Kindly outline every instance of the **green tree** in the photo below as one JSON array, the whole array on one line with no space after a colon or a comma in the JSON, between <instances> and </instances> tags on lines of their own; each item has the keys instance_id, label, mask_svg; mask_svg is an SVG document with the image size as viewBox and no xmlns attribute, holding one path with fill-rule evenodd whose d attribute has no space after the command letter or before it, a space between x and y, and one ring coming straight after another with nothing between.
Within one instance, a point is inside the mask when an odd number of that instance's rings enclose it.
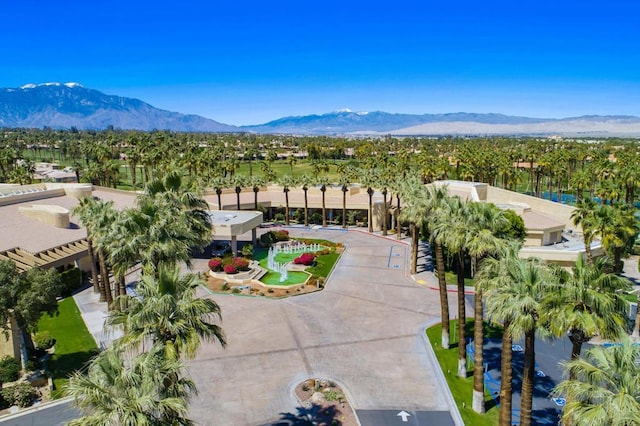
<instances>
[{"instance_id":1,"label":"green tree","mask_svg":"<svg viewBox=\"0 0 640 426\"><path fill-rule=\"evenodd\" d=\"M192 425L192 421L187 418L188 411L187 404L189 399L196 391L195 384L190 380L179 376L185 368L180 361L164 357L165 352L161 345L157 345L147 352L140 353L132 358L114 348L110 348L103 352L91 362L86 375L76 371L65 392L74 399L74 405L82 411L83 417L71 421L67 425L74 426L123 425L131 426Z\"/></svg>"},{"instance_id":2,"label":"green tree","mask_svg":"<svg viewBox=\"0 0 640 426\"><path fill-rule=\"evenodd\" d=\"M32 268L22 274L18 272L14 262L9 260L0 260L0 330L6 330L9 326L9 320L11 316L15 317L18 327L24 331L33 332L37 331L38 321L44 312L52 316L57 312L57 300L63 288L63 284L60 279L59 274L53 269L44 270L39 268Z\"/></svg>"},{"instance_id":3,"label":"green tree","mask_svg":"<svg viewBox=\"0 0 640 426\"><path fill-rule=\"evenodd\" d=\"M221 319L220 308L213 300L194 297L200 281L195 274L180 276L180 269L174 266L165 266L160 264L157 277L149 274L144 275L142 281L136 288L139 298L127 295L118 297L123 309L119 312L113 312L108 318L106 324L112 327L122 327L124 335L115 342L115 346L127 349L139 348L148 338L155 344L161 344L165 350L167 359L177 360L184 356L192 360L199 348L201 340L219 342L222 346L226 345L224 333L216 321Z\"/></svg>"},{"instance_id":4,"label":"green tree","mask_svg":"<svg viewBox=\"0 0 640 426\"><path fill-rule=\"evenodd\" d=\"M544 307L542 301L550 284L555 282L555 278L548 267L538 258L519 259L518 255L520 244L512 243L500 254L498 259L487 258L484 262L490 270L489 277L483 284L487 302L486 309L487 316L491 321L505 325L504 334L508 339L524 337L525 343L524 365L521 398L521 406L520 425L531 425L533 389L535 362L535 339L536 333L544 334L546 324L541 323ZM511 384L505 383L510 374L511 365L506 365L503 358L502 369L503 377L501 387L500 425L511 425ZM506 350L503 346L503 355Z\"/></svg>"},{"instance_id":5,"label":"green tree","mask_svg":"<svg viewBox=\"0 0 640 426\"><path fill-rule=\"evenodd\" d=\"M628 304L623 296L623 292L630 290L631 286L627 279L607 272L607 258L597 258L592 266L586 263L584 256L579 256L571 274L563 268L556 268L556 274L559 280L554 291L550 291L544 301L545 311L551 332L557 336L562 336L567 334L572 344L571 360L576 359L580 356L582 345L597 335L605 339L617 339L625 333Z\"/></svg>"},{"instance_id":6,"label":"green tree","mask_svg":"<svg viewBox=\"0 0 640 426\"><path fill-rule=\"evenodd\" d=\"M610 425L629 426L638 424L640 417L640 365L638 361L640 357L640 346L631 343L628 339L624 339L622 344L611 347L595 346L587 350L583 358L577 358L563 364L564 371L570 378L560 383L554 390L554 395L565 397L567 401L562 414L562 424L582 426L601 426Z\"/></svg>"}]
</instances>

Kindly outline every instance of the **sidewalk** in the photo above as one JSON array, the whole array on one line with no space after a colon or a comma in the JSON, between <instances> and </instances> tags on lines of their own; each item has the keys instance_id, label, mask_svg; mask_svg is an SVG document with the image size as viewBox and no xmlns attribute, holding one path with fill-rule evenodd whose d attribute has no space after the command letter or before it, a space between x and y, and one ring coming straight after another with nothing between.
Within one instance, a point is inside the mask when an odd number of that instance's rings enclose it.
<instances>
[{"instance_id":1,"label":"sidewalk","mask_svg":"<svg viewBox=\"0 0 640 426\"><path fill-rule=\"evenodd\" d=\"M82 317L88 330L93 336L100 350L104 350L115 338L120 337L112 333L107 333L104 328L104 323L108 315L107 304L104 302L99 302L99 294L93 292L93 287L89 287L77 293L73 297L80 311Z\"/></svg>"}]
</instances>

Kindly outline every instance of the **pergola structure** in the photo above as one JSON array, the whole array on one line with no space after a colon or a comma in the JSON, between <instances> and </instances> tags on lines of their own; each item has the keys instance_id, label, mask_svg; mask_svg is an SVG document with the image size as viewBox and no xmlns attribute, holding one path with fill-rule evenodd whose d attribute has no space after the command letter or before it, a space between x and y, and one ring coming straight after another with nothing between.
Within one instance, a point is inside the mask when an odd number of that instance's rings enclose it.
<instances>
[{"instance_id":1,"label":"pergola structure","mask_svg":"<svg viewBox=\"0 0 640 426\"><path fill-rule=\"evenodd\" d=\"M88 244L86 239L81 239L49 249L34 253L28 251L18 247L0 252L0 259L13 261L20 272L26 271L34 267L53 268L67 265L78 261L87 256Z\"/></svg>"}]
</instances>

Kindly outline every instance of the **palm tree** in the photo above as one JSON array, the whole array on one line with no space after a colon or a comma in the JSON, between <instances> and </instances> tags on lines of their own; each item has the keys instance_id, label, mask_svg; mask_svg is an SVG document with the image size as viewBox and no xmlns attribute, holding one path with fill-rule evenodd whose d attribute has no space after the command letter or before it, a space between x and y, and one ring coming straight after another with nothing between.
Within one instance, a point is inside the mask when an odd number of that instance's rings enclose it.
<instances>
[{"instance_id":1,"label":"palm tree","mask_svg":"<svg viewBox=\"0 0 640 426\"><path fill-rule=\"evenodd\" d=\"M78 205L73 209L73 213L78 216L79 220L85 227L87 231L87 248L90 261L90 270L94 293L100 293L100 302L106 302L106 294L104 290L104 285L100 283L96 265L96 255L94 251L92 231L93 231L93 225L92 220L96 218L94 214L94 210L96 206L96 200L89 197L81 198Z\"/></svg>"},{"instance_id":2,"label":"palm tree","mask_svg":"<svg viewBox=\"0 0 640 426\"><path fill-rule=\"evenodd\" d=\"M129 237L126 241L134 252L138 253L144 267L148 272L156 271L159 263L174 264L179 261L185 262L190 267L191 250L204 248L211 241L211 222L207 212L208 206L197 190L193 191L185 187L179 174L171 172L165 176L163 180L156 179L148 184L144 194L138 198L137 207L133 209L128 209L124 224Z\"/></svg>"},{"instance_id":3,"label":"palm tree","mask_svg":"<svg viewBox=\"0 0 640 426\"><path fill-rule=\"evenodd\" d=\"M107 349L92 361L86 375L76 371L69 383L65 393L74 398L74 403L85 415L68 423L72 426L119 425L135 426L140 425L190 425L194 423L186 417L188 413L187 402L196 391L195 384L190 380L179 376L184 368L180 361L165 358L163 346L159 345L148 352L142 353L129 360L126 355L112 348Z\"/></svg>"},{"instance_id":4,"label":"palm tree","mask_svg":"<svg viewBox=\"0 0 640 426\"><path fill-rule=\"evenodd\" d=\"M456 255L457 277L458 321L458 377L467 378L466 361L466 346L465 325L466 317L465 294L465 283L464 279L465 271L465 253L468 229L466 219L469 214L469 209L467 203L458 197L449 199L450 200L441 211L437 219L433 225L433 232L436 236L447 248L449 252ZM439 269L438 274L442 273Z\"/></svg>"},{"instance_id":5,"label":"palm tree","mask_svg":"<svg viewBox=\"0 0 640 426\"><path fill-rule=\"evenodd\" d=\"M326 212L325 197L327 186L331 184L330 180L325 176L318 176L316 182L320 186L320 190L322 194L322 227L327 227L326 216Z\"/></svg>"},{"instance_id":6,"label":"palm tree","mask_svg":"<svg viewBox=\"0 0 640 426\"><path fill-rule=\"evenodd\" d=\"M466 218L467 226L467 235L466 248L471 257L472 273L477 270L478 260L486 256L498 254L503 245L503 240L496 236L508 224L508 220L502 210L489 203L473 203L469 204L469 214ZM476 282L474 301L474 385L472 407L477 413L484 413L484 373L483 342L484 338L483 327L484 323L483 314L483 303L482 286Z\"/></svg>"},{"instance_id":7,"label":"palm tree","mask_svg":"<svg viewBox=\"0 0 640 426\"><path fill-rule=\"evenodd\" d=\"M295 187L297 184L297 180L293 176L287 175L283 175L277 182L282 186L285 197L285 223L287 226L290 224L289 205L289 199L288 194L291 187Z\"/></svg>"},{"instance_id":8,"label":"palm tree","mask_svg":"<svg viewBox=\"0 0 640 426\"><path fill-rule=\"evenodd\" d=\"M554 395L566 397L567 402L563 410L562 423L581 426L603 425L637 425L640 418L640 365L638 361L640 357L640 346L631 343L629 339L625 338L620 345L615 345L611 347L595 346L588 350L583 358L578 358L563 364L565 372L570 378L560 383L554 390Z\"/></svg>"},{"instance_id":9,"label":"palm tree","mask_svg":"<svg viewBox=\"0 0 640 426\"><path fill-rule=\"evenodd\" d=\"M241 192L243 187L247 185L247 179L243 178L245 177L241 175L235 175L232 179L233 185L235 186L235 190L237 202L237 210L241 210L240 197Z\"/></svg>"},{"instance_id":10,"label":"palm tree","mask_svg":"<svg viewBox=\"0 0 640 426\"><path fill-rule=\"evenodd\" d=\"M557 268L556 273L559 279L557 287L554 291L549 292L544 302L550 330L558 337L567 334L572 344L571 360L576 359L580 356L582 345L597 335L605 339L616 339L625 333L627 303L623 296L623 292L631 288L629 281L625 278L606 272L608 267L606 258L598 258L591 267L586 262L584 256L579 256L573 269L572 274L562 268Z\"/></svg>"},{"instance_id":11,"label":"palm tree","mask_svg":"<svg viewBox=\"0 0 640 426\"><path fill-rule=\"evenodd\" d=\"M486 258L485 262L492 271L491 278L487 280L483 286L487 301L487 317L494 322L506 324L504 332L509 338L520 338L524 335L525 343L524 365L521 396L521 408L520 425L531 425L533 387L535 363L535 336L537 332L544 334L545 330L541 321L541 316L544 312L542 301L549 286L555 279L549 268L540 259L534 258L522 259L518 258L519 243L509 243L507 248L498 259ZM510 407L511 393L503 394L501 384L501 392L500 425L511 425L511 412L503 412L503 405ZM503 368L512 368L505 365L503 360ZM501 382L506 385L504 377ZM503 353L507 350L503 346Z\"/></svg>"},{"instance_id":12,"label":"palm tree","mask_svg":"<svg viewBox=\"0 0 640 426\"><path fill-rule=\"evenodd\" d=\"M374 187L377 183L378 179L378 176L374 169L364 169L359 173L360 177L360 183L367 188L367 193L369 197L368 212L368 232L371 233L373 232L373 204L372 200L374 192Z\"/></svg>"},{"instance_id":13,"label":"palm tree","mask_svg":"<svg viewBox=\"0 0 640 426\"><path fill-rule=\"evenodd\" d=\"M308 194L309 186L313 185L315 181L313 177L307 174L303 174L303 175L299 177L299 183L304 194L304 224L307 228L309 226L308 213Z\"/></svg>"},{"instance_id":14,"label":"palm tree","mask_svg":"<svg viewBox=\"0 0 640 426\"><path fill-rule=\"evenodd\" d=\"M254 208L257 212L258 208L258 193L260 189L261 186L265 185L265 179L259 176L252 176L250 179L250 184L254 193Z\"/></svg>"},{"instance_id":15,"label":"palm tree","mask_svg":"<svg viewBox=\"0 0 640 426\"><path fill-rule=\"evenodd\" d=\"M223 189L227 187L229 183L228 180L220 176L216 176L211 182L211 186L213 187L215 191L217 196L218 208L219 210L223 210L222 202L221 199L221 195L223 191Z\"/></svg>"},{"instance_id":16,"label":"palm tree","mask_svg":"<svg viewBox=\"0 0 640 426\"><path fill-rule=\"evenodd\" d=\"M212 299L196 298L195 294L200 282L196 275L191 274L181 277L179 268L175 266L166 266L160 263L157 275L145 274L141 282L136 288L139 298L131 296L120 296L119 301L125 307L119 312L114 312L107 320L106 325L113 327L121 326L125 334L115 342L116 347L129 348L137 348L147 339L152 339L155 344L162 344L169 359L177 360L184 356L192 360L199 348L201 340L218 341L224 348L226 341L222 328L214 322L221 319L219 306Z\"/></svg>"},{"instance_id":17,"label":"palm tree","mask_svg":"<svg viewBox=\"0 0 640 426\"><path fill-rule=\"evenodd\" d=\"M593 264L593 257L591 251L591 244L596 234L596 222L595 215L596 205L590 198L586 198L576 204L576 210L572 211L571 218L574 224L574 225L582 227L585 250L587 263L591 265Z\"/></svg>"}]
</instances>

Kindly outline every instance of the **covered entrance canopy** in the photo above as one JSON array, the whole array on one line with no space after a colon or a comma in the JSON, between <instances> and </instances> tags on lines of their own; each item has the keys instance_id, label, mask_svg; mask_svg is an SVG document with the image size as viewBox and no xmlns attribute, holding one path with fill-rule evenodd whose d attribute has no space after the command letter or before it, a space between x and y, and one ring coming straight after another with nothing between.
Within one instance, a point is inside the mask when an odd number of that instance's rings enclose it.
<instances>
[{"instance_id":1,"label":"covered entrance canopy","mask_svg":"<svg viewBox=\"0 0 640 426\"><path fill-rule=\"evenodd\" d=\"M256 228L262 223L263 218L262 212L256 211L244 211L216 210L207 212L211 219L213 235L219 239L227 239L231 240L231 247L234 254L237 253L237 236L252 231L252 243L255 247L256 241Z\"/></svg>"}]
</instances>

